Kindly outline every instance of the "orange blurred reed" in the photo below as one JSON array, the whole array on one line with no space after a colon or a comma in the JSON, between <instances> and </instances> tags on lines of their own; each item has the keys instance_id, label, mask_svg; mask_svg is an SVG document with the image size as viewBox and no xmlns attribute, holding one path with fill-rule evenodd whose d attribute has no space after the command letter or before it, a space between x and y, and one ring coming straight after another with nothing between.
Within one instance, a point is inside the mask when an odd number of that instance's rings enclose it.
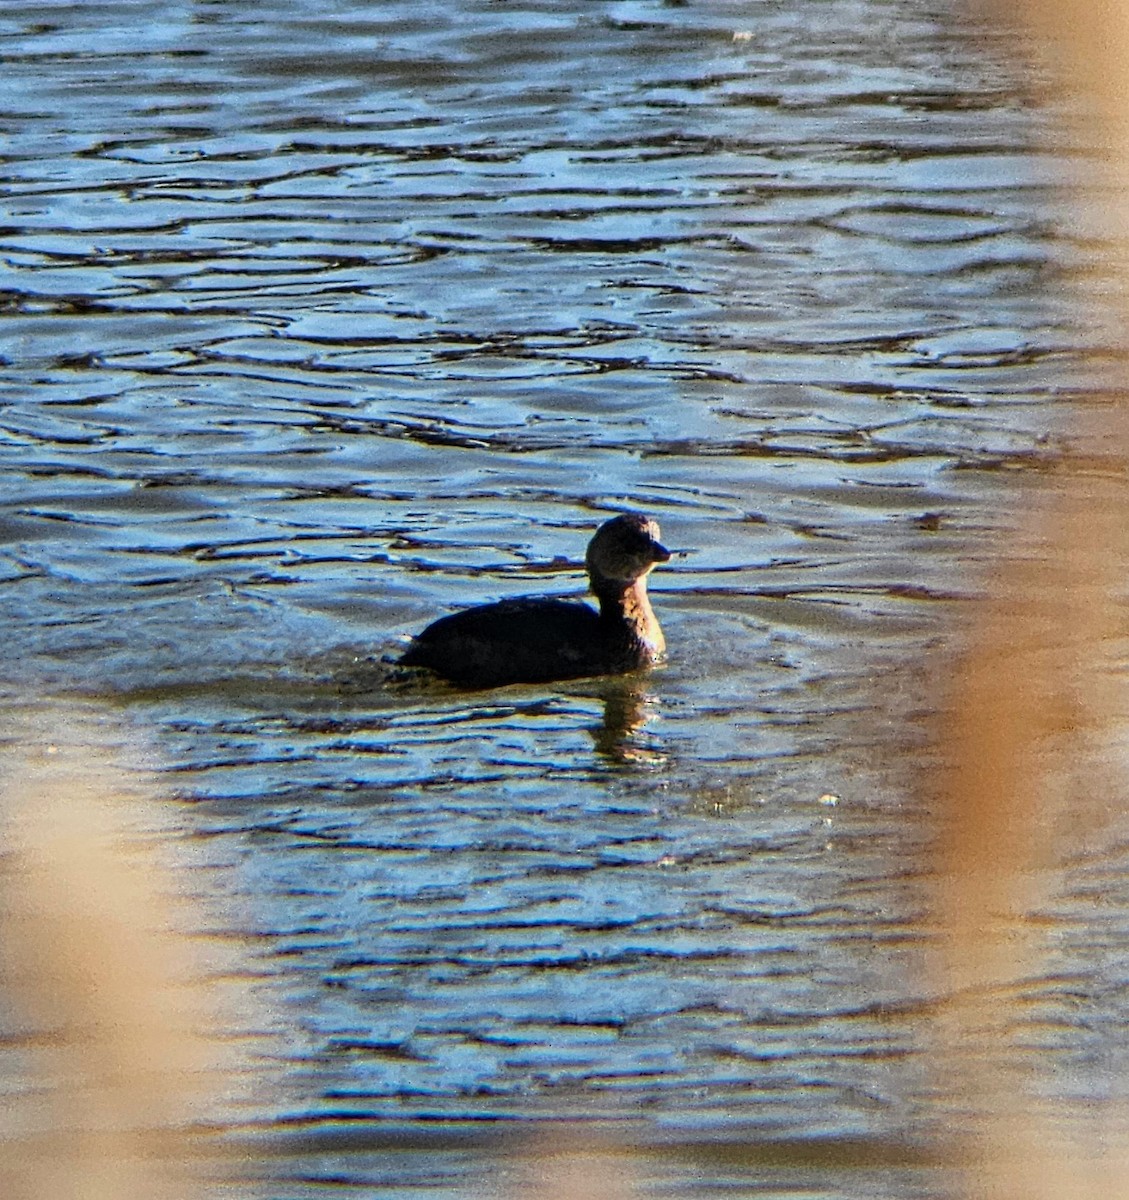
<instances>
[{"instance_id":1,"label":"orange blurred reed","mask_svg":"<svg viewBox=\"0 0 1129 1200\"><path fill-rule=\"evenodd\" d=\"M190 939L176 929L183 905L174 898L179 878L169 852L177 846L143 774L126 768L120 757L129 742L102 712L58 707L6 730L9 745L0 797L0 827L6 852L0 863L0 993L18 1052L19 1069L0 1112L0 1194L7 1200L175 1200L202 1195L203 1166L216 1156L202 1130L225 1061L214 1035L223 1018Z\"/></svg>"},{"instance_id":2,"label":"orange blurred reed","mask_svg":"<svg viewBox=\"0 0 1129 1200\"><path fill-rule=\"evenodd\" d=\"M1103 806L1124 787L1124 760L1111 750L1128 707L1113 653L1127 630L1122 598L1129 575L1129 519L1125 495L1129 426L1124 407L1112 398L1125 382L1115 380L1109 403L1094 406L1077 438L1087 449L1027 485L1028 519L986 582L988 594L952 675L940 739L946 761L938 810L937 911L942 937L942 984L953 999L943 1007L935 1069L949 1094L955 1124L969 1135L964 1162L966 1196L1025 1200L1112 1200L1129 1195L1129 1116L1112 1101L1078 1114L1039 1099L1047 1082L1021 1049L1023 984L1051 973L1050 954L1036 910L1062 890L1064 862L1101 826ZM1080 97L1089 143L1108 147L1107 169L1125 203L1101 216L1123 237L1129 232L1129 6L1119 2L1026 0L1016 4L981 3L978 12L1034 32L1036 50L1058 74L1064 89Z\"/></svg>"}]
</instances>

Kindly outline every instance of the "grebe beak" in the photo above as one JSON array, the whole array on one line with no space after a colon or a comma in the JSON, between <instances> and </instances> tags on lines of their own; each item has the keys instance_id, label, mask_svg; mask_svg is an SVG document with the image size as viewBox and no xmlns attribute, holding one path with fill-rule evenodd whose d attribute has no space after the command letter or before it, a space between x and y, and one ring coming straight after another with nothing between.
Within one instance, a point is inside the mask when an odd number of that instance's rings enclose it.
<instances>
[{"instance_id":1,"label":"grebe beak","mask_svg":"<svg viewBox=\"0 0 1129 1200\"><path fill-rule=\"evenodd\" d=\"M657 563L663 563L669 561L672 557L672 553L658 542L652 540L650 547L650 554L652 562Z\"/></svg>"}]
</instances>

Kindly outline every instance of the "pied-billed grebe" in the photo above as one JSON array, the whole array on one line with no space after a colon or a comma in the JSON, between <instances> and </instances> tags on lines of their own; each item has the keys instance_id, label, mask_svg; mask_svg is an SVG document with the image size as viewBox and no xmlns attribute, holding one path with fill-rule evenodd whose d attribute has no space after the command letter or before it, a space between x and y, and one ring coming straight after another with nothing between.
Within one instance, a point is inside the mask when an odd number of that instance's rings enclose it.
<instances>
[{"instance_id":1,"label":"pied-billed grebe","mask_svg":"<svg viewBox=\"0 0 1129 1200\"><path fill-rule=\"evenodd\" d=\"M655 662L665 650L665 641L647 596L646 577L656 564L670 560L672 554L659 542L659 524L639 514L623 514L602 524L589 544L585 558L591 587L599 601L599 613L586 603L543 597L520 597L469 609L437 620L417 635L400 660L402 665L426 667L459 686L477 688L628 672Z\"/></svg>"}]
</instances>

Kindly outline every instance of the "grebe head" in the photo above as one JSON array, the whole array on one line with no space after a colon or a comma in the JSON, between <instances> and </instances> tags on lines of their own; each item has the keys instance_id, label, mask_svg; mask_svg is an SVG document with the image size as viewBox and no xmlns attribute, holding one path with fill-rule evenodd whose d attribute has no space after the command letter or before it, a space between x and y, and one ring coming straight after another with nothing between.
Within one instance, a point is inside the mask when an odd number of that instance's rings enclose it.
<instances>
[{"instance_id":1,"label":"grebe head","mask_svg":"<svg viewBox=\"0 0 1129 1200\"><path fill-rule=\"evenodd\" d=\"M586 566L594 588L600 583L627 587L650 572L656 564L669 561L672 554L659 542L660 530L657 522L640 514L628 513L616 517L602 524L589 544L586 556Z\"/></svg>"}]
</instances>

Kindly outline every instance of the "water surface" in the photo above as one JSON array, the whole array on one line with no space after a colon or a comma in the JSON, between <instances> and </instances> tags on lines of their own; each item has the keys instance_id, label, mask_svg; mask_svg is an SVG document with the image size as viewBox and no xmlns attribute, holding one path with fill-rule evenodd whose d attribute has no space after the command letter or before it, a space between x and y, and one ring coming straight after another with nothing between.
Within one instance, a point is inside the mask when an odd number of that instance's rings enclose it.
<instances>
[{"instance_id":1,"label":"water surface","mask_svg":"<svg viewBox=\"0 0 1129 1200\"><path fill-rule=\"evenodd\" d=\"M929 807L919 788L934 677L983 563L1017 522L1018 487L1057 461L1073 419L1100 389L1101 329L1085 330L1060 282L1094 251L1056 187L1084 170L1078 149L1045 150L1050 104L1005 55L1009 35L971 25L939 2L451 4L105 2L8 5L0 23L3 184L0 583L8 696L78 691L125 713L157 751L165 794L251 945L247 967L279 1036L271 1084L240 1118L275 1147L286 1196L468 1187L506 1123L565 1118L630 1123L630 1141L744 1147L752 1160L661 1160L647 1186L920 1197L941 1186L919 1148L948 1118L923 1056L938 995L923 966L930 936L921 889ZM649 675L470 694L389 679L384 661L412 630L456 606L529 591L580 596L586 538L603 518L629 507L656 516L677 558L653 577L670 663ZM1029 1019L1059 1022L1031 1047L1036 1069L1092 1099L1122 1011L1109 955L1088 952L1087 906L1064 902L1060 928L1079 979L1101 996L1108 1030L1083 1025L1054 980L1035 981ZM820 1156L758 1160L760 1145L870 1147L869 1170L847 1180ZM1085 867L1124 879L1124 849L1109 848Z\"/></svg>"}]
</instances>

